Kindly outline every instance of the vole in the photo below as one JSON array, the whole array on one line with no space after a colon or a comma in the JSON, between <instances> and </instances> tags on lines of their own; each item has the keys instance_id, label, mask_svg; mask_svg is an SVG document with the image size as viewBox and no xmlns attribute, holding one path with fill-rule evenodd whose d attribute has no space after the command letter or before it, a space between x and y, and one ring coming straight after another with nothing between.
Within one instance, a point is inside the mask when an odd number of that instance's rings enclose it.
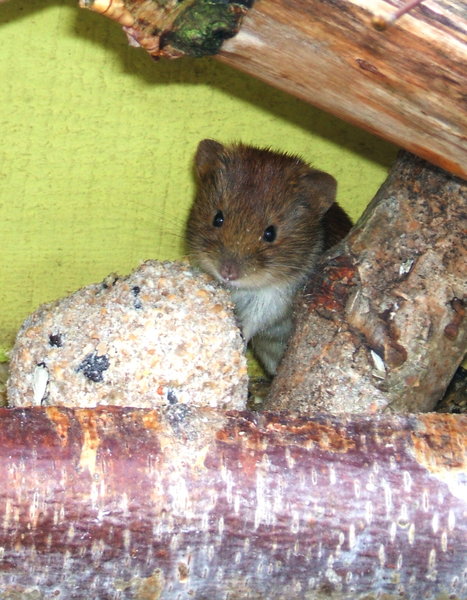
<instances>
[{"instance_id":1,"label":"vole","mask_svg":"<svg viewBox=\"0 0 467 600\"><path fill-rule=\"evenodd\" d=\"M293 326L292 309L294 296L312 271L319 255L343 238L352 226L350 219L340 206L335 203L336 181L331 175L312 168L298 157L240 144L225 146L211 139L205 139L199 143L195 159L195 168L198 181L198 190L188 219L186 237L191 261L230 289L245 342L251 342L252 349L269 375L273 376L286 347Z\"/></svg>"}]
</instances>

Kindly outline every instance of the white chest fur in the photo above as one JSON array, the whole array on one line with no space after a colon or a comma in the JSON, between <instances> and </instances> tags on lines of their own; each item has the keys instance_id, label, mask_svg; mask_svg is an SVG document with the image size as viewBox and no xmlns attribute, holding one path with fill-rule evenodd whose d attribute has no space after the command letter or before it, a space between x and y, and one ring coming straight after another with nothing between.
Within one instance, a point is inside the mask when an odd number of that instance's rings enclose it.
<instances>
[{"instance_id":1,"label":"white chest fur","mask_svg":"<svg viewBox=\"0 0 467 600\"><path fill-rule=\"evenodd\" d=\"M241 325L245 343L252 342L252 347L265 368L270 374L274 374L287 344L288 339L292 330L292 304L298 285L276 285L255 289L232 290L232 297L236 306L236 312Z\"/></svg>"}]
</instances>

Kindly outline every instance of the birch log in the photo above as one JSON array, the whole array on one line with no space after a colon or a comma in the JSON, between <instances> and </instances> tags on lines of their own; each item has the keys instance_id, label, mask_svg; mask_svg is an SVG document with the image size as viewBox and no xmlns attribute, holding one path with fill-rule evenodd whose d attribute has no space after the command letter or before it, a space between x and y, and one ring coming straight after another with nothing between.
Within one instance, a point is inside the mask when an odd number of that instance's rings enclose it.
<instances>
[{"instance_id":1,"label":"birch log","mask_svg":"<svg viewBox=\"0 0 467 600\"><path fill-rule=\"evenodd\" d=\"M321 415L310 418L273 414L231 413L174 406L158 412L125 408L81 409L52 408L0 409L0 595L1 599L194 600L274 600L384 598L423 600L466 599L467 537L465 478L465 415L441 415L354 417Z\"/></svg>"},{"instance_id":2,"label":"birch log","mask_svg":"<svg viewBox=\"0 0 467 600\"><path fill-rule=\"evenodd\" d=\"M245 17L239 35L224 42L218 57L223 61L394 143L461 177L467 178L467 12L464 0L427 0L383 31L377 31L372 24L374 14L388 16L403 4L402 0L395 3L382 0L257 0Z\"/></svg>"},{"instance_id":3,"label":"birch log","mask_svg":"<svg viewBox=\"0 0 467 600\"><path fill-rule=\"evenodd\" d=\"M396 10L393 0L256 0L251 9L252 0L226 0L219 2L204 0L80 0L80 5L102 14L116 21L123 27L132 45L139 45L154 57L199 56L218 52L219 59L396 144L461 177L467 178L467 13L464 0L425 0L382 31L374 28L375 17L390 18Z\"/></svg>"},{"instance_id":4,"label":"birch log","mask_svg":"<svg viewBox=\"0 0 467 600\"><path fill-rule=\"evenodd\" d=\"M430 411L442 396L465 353L467 345L467 321L465 317L467 270L467 183L408 153L401 153L386 181L347 238L322 258L300 301L296 317L296 331L272 385L268 406L270 410L284 409L309 413L313 410L335 412L372 412L385 410L409 412Z\"/></svg>"}]
</instances>

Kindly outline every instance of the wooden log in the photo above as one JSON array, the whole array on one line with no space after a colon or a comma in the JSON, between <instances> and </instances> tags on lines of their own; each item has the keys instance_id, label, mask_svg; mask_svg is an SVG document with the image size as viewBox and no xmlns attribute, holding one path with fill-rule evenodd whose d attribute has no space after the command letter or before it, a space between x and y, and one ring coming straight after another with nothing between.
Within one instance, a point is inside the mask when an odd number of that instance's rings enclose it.
<instances>
[{"instance_id":1,"label":"wooden log","mask_svg":"<svg viewBox=\"0 0 467 600\"><path fill-rule=\"evenodd\" d=\"M257 0L250 10L251 0L227 0L223 3L194 0L80 0L80 5L107 16L122 25L133 45L139 45L154 57L199 56L216 52L219 59L339 117L388 140L463 178L467 178L467 19L464 0L425 0L382 31L373 25L381 22L381 16L389 18L396 10L391 0Z\"/></svg>"},{"instance_id":2,"label":"wooden log","mask_svg":"<svg viewBox=\"0 0 467 600\"><path fill-rule=\"evenodd\" d=\"M379 14L388 15L395 11L394 3L381 0L257 0L246 16L238 36L225 41L218 56L221 60L396 144L461 177L467 178L467 16L464 0L427 0L383 31L377 31L372 24L372 17Z\"/></svg>"},{"instance_id":3,"label":"wooden log","mask_svg":"<svg viewBox=\"0 0 467 600\"><path fill-rule=\"evenodd\" d=\"M402 152L387 179L347 238L321 259L306 288L297 310L296 329L273 383L267 407L272 410L343 412L372 412L380 410L419 412L432 410L443 394L463 358L467 345L467 322L465 318L467 266L467 251L465 232L467 217L467 183L410 154Z\"/></svg>"},{"instance_id":4,"label":"wooden log","mask_svg":"<svg viewBox=\"0 0 467 600\"><path fill-rule=\"evenodd\" d=\"M124 408L72 409L60 408L0 409L0 594L2 598L72 599L257 600L388 598L423 600L466 598L467 584L462 575L467 566L466 538L465 449L466 416L439 415L357 417L317 415L312 418L278 414L226 413L175 405L159 412Z\"/></svg>"}]
</instances>

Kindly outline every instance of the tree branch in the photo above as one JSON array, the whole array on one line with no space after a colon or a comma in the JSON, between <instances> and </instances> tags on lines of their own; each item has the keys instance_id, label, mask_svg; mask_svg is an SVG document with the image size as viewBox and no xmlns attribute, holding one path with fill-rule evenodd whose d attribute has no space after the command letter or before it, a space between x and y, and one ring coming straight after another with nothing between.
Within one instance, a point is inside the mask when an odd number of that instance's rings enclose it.
<instances>
[{"instance_id":1,"label":"tree branch","mask_svg":"<svg viewBox=\"0 0 467 600\"><path fill-rule=\"evenodd\" d=\"M386 181L347 238L322 258L300 301L296 318L296 331L272 385L268 408L272 410L350 412L386 410L408 412L430 411L442 396L464 355L467 344L467 322L465 318L467 248L465 242L465 226L467 215L467 183L407 153L401 153Z\"/></svg>"},{"instance_id":2,"label":"tree branch","mask_svg":"<svg viewBox=\"0 0 467 600\"><path fill-rule=\"evenodd\" d=\"M381 594L406 599L464 598L462 573L466 565L466 497L461 490L467 417L446 415L355 417L320 415L310 418L271 414L227 413L176 406L160 411L115 408L74 410L62 408L0 409L0 538L2 575L0 579L1 597L24 597L82 599L184 598L298 600L312 597L353 598Z\"/></svg>"},{"instance_id":3,"label":"tree branch","mask_svg":"<svg viewBox=\"0 0 467 600\"><path fill-rule=\"evenodd\" d=\"M258 0L245 17L239 35L223 43L219 56L221 60L339 117L386 139L461 177L467 178L467 104L464 92L467 88L467 17L463 0L432 0L424 2L383 31L377 31L371 22L378 14L389 16L395 11L394 2L375 0L267 0Z\"/></svg>"}]
</instances>

